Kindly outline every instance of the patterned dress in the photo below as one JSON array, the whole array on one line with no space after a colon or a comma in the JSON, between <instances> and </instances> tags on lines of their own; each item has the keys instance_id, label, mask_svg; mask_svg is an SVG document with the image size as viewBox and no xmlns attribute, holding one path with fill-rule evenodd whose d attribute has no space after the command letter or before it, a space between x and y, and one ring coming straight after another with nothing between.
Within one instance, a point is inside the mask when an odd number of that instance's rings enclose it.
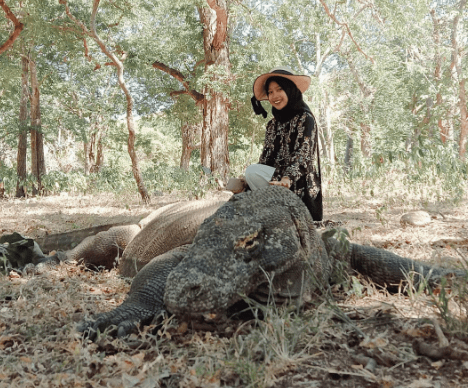
<instances>
[{"instance_id":1,"label":"patterned dress","mask_svg":"<svg viewBox=\"0 0 468 388\"><path fill-rule=\"evenodd\" d=\"M317 129L314 117L309 111L302 111L297 114L291 119L283 123L274 118L267 124L264 147L259 163L276 168L272 180L280 181L283 176L288 176L291 182L290 190L297 194L302 200L308 208L314 220L319 221L322 219L321 195L321 187L320 180L315 163L316 154L315 156L316 147L315 142Z\"/></svg>"}]
</instances>

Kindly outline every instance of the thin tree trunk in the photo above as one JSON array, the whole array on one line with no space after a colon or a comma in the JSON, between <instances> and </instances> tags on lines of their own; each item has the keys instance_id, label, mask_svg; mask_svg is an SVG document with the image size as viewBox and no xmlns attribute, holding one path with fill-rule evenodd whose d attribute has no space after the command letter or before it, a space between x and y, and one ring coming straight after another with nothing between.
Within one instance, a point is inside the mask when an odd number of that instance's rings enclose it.
<instances>
[{"instance_id":1,"label":"thin tree trunk","mask_svg":"<svg viewBox=\"0 0 468 388\"><path fill-rule=\"evenodd\" d=\"M17 174L16 197L26 197L26 189L24 186L27 175L27 166L26 168L27 154L28 112L29 91L28 86L28 71L29 65L27 57L23 56L21 57L22 69L22 85L20 101L19 122L18 144L17 161Z\"/></svg>"},{"instance_id":2,"label":"thin tree trunk","mask_svg":"<svg viewBox=\"0 0 468 388\"><path fill-rule=\"evenodd\" d=\"M433 23L433 30L434 50L435 48L434 57L434 61L435 65L434 74L435 83L438 91L436 95L436 107L442 107L443 101L442 92L441 94L440 89L442 82L442 58L440 52L441 43L440 30L440 19L436 18L435 11L433 8L430 12ZM437 121L437 126L438 124L440 138L443 143L445 143L449 137L449 125L445 123L441 116L440 112Z\"/></svg>"},{"instance_id":3,"label":"thin tree trunk","mask_svg":"<svg viewBox=\"0 0 468 388\"><path fill-rule=\"evenodd\" d=\"M344 161L344 165L343 169L345 173L347 175L351 172L352 168L353 147L353 140L351 135L347 133L347 139L345 155Z\"/></svg>"},{"instance_id":4,"label":"thin tree trunk","mask_svg":"<svg viewBox=\"0 0 468 388\"><path fill-rule=\"evenodd\" d=\"M351 71L361 91L364 100L361 105L364 113L364 117L367 118L369 110L369 103L374 99L374 94L370 87L367 86L364 81L361 77L355 66L353 61L351 55L347 55L346 57ZM371 123L367 123L362 120L360 124L361 132L361 150L364 157L370 157L372 153L371 132Z\"/></svg>"},{"instance_id":5,"label":"thin tree trunk","mask_svg":"<svg viewBox=\"0 0 468 388\"><path fill-rule=\"evenodd\" d=\"M99 6L100 0L94 0L93 5L93 9L91 19L91 32L96 42L104 53L110 58L117 68L118 82L126 98L127 104L126 114L128 133L129 131L128 140L128 152L132 162L132 170L140 195L145 203L149 203L150 197L145 186L142 178L137 155L135 151L135 136L136 138L135 126L133 116L133 106L134 104L133 99L126 85L124 77L123 64L104 44L97 34L95 21L97 12Z\"/></svg>"},{"instance_id":6,"label":"thin tree trunk","mask_svg":"<svg viewBox=\"0 0 468 388\"><path fill-rule=\"evenodd\" d=\"M458 14L454 17L452 35L452 62L451 67L452 71L455 70L455 78L458 82L458 87L459 99L458 103L460 116L460 125L459 148L459 155L460 159L465 160L466 146L468 134L468 115L466 103L466 96L465 79L462 70L461 62L462 58L462 51L459 46L457 37L460 18L468 0L461 0L458 9Z\"/></svg>"},{"instance_id":7,"label":"thin tree trunk","mask_svg":"<svg viewBox=\"0 0 468 388\"><path fill-rule=\"evenodd\" d=\"M370 157L372 153L371 136L371 128L369 124L363 123L361 121L360 125L361 129L361 151L364 157L368 158Z\"/></svg>"},{"instance_id":8,"label":"thin tree trunk","mask_svg":"<svg viewBox=\"0 0 468 388\"><path fill-rule=\"evenodd\" d=\"M210 168L212 172L217 172L222 180L227 180L229 169L228 134L229 128L229 100L221 93L213 89L206 88L204 92L205 98L203 102L203 120L201 152L201 161L203 166ZM221 69L228 77L230 72L229 43L227 31L228 21L227 0L207 0L209 7L199 8L200 19L203 26L203 33L205 60L205 72L210 73L212 69ZM220 81L220 76L213 71L211 77L211 81Z\"/></svg>"},{"instance_id":9,"label":"thin tree trunk","mask_svg":"<svg viewBox=\"0 0 468 388\"><path fill-rule=\"evenodd\" d=\"M96 16L99 6L100 0L94 0L91 18L91 31L80 21L74 17L71 13L66 0L59 0L59 3L65 5L65 10L70 19L74 21L83 30L85 34L92 37L106 56L111 59L112 63L117 69L118 83L124 94L127 102L126 117L128 132L128 152L132 162L132 170L140 195L145 203L149 203L150 197L145 186L142 178L137 155L135 151L135 126L133 116L133 99L126 85L124 77L124 67L122 61L112 52L108 48L100 38L97 33L96 26Z\"/></svg>"},{"instance_id":10,"label":"thin tree trunk","mask_svg":"<svg viewBox=\"0 0 468 388\"><path fill-rule=\"evenodd\" d=\"M40 97L39 85L37 78L37 71L35 62L29 59L29 64L31 84L31 156L32 174L36 177L37 183L37 189L33 186L33 194L37 194L42 192L42 186L41 177L46 173L43 144L43 138L41 124Z\"/></svg>"},{"instance_id":11,"label":"thin tree trunk","mask_svg":"<svg viewBox=\"0 0 468 388\"><path fill-rule=\"evenodd\" d=\"M83 141L84 162L84 172L85 176L88 176L90 174L91 164L89 158L89 142L85 141L84 143Z\"/></svg>"},{"instance_id":12,"label":"thin tree trunk","mask_svg":"<svg viewBox=\"0 0 468 388\"><path fill-rule=\"evenodd\" d=\"M468 117L466 95L465 81L464 77L459 83L459 96L460 118L460 126L459 149L459 155L462 160L466 159L465 158L466 148L468 133Z\"/></svg>"}]
</instances>

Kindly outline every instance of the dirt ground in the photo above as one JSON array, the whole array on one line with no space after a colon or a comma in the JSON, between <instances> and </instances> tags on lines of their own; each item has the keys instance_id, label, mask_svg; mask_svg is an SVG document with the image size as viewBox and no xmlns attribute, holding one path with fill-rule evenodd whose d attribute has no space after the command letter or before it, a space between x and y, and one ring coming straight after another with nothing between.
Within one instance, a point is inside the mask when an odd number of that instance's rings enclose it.
<instances>
[{"instance_id":1,"label":"dirt ground","mask_svg":"<svg viewBox=\"0 0 468 388\"><path fill-rule=\"evenodd\" d=\"M266 312L264 320L235 321L221 328L214 327L200 328L169 317L160 327L151 326L123 340L102 336L97 342L90 342L74 329L77 322L98 312L107 311L121 303L129 288L129 282L118 277L117 271L93 272L78 266L63 265L56 270L40 276L26 277L12 272L0 278L0 387L347 387L468 387L468 341L466 315L467 300L466 281L449 289L441 288L432 295L411 290L405 293L389 294L356 275L344 285L332 287L333 294L310 303L297 315L278 309ZM379 200L371 195L325 197L325 219L342 222L354 242L385 248L397 254L443 266L464 267L468 256L468 200L456 203L428 202L398 198ZM17 232L33 238L107 223L136 222L158 207L186 199L173 194L153 197L151 205L143 205L136 195L124 197L111 194L76 196L63 195L42 198L0 199L0 235ZM401 215L411 210L427 210L433 221L424 227L401 226ZM226 193L215 192L208 195L229 198Z\"/></svg>"}]
</instances>

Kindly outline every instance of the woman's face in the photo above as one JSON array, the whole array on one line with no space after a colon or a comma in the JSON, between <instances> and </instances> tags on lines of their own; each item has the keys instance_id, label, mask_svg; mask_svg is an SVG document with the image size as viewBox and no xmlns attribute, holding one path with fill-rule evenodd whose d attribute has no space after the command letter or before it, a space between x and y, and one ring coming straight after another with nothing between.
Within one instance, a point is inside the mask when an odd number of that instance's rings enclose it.
<instances>
[{"instance_id":1,"label":"woman's face","mask_svg":"<svg viewBox=\"0 0 468 388\"><path fill-rule=\"evenodd\" d=\"M271 81L268 87L268 99L272 106L279 110L283 109L286 106L288 102L288 98L286 93L277 82L273 81Z\"/></svg>"}]
</instances>

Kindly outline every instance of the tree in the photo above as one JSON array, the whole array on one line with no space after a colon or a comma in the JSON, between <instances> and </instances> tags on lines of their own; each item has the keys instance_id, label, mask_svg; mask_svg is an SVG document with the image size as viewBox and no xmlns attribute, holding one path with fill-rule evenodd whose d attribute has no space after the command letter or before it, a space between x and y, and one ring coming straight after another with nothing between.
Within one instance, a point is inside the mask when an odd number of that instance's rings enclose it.
<instances>
[{"instance_id":1,"label":"tree","mask_svg":"<svg viewBox=\"0 0 468 388\"><path fill-rule=\"evenodd\" d=\"M208 7L199 6L198 11L200 22L203 27L203 40L204 58L196 63L192 71L193 73L199 64L204 64L204 82L202 92L195 90L182 72L159 61L153 62L153 67L169 74L181 83L184 89L176 92L176 94L188 94L203 111L203 121L201 137L201 164L217 174L224 180L228 178L229 168L228 133L229 129L229 99L228 94L225 90L229 82L230 72L228 22L228 2L224 0L207 0Z\"/></svg>"},{"instance_id":2,"label":"tree","mask_svg":"<svg viewBox=\"0 0 468 388\"><path fill-rule=\"evenodd\" d=\"M468 132L468 116L467 105L466 90L465 86L466 78L462 71L461 62L463 54L458 42L460 19L466 6L467 0L461 0L458 5L453 21L451 38L452 48L452 62L450 66L453 72L453 77L458 86L458 104L460 116L460 132L458 146L459 144L459 155L462 160L465 160L466 147Z\"/></svg>"},{"instance_id":3,"label":"tree","mask_svg":"<svg viewBox=\"0 0 468 388\"><path fill-rule=\"evenodd\" d=\"M26 190L23 183L26 181L27 173L26 159L27 155L27 133L28 127L27 123L28 115L28 98L29 94L28 83L28 78L29 60L24 54L21 58L22 69L21 80L22 78L21 87L21 93L19 115L18 151L17 152L17 176L16 197L26 197Z\"/></svg>"},{"instance_id":4,"label":"tree","mask_svg":"<svg viewBox=\"0 0 468 388\"><path fill-rule=\"evenodd\" d=\"M132 171L138 187L139 192L144 202L148 203L150 198L145 186L142 178L137 155L135 151L135 125L133 117L133 109L134 103L133 98L126 84L124 76L124 67L122 62L113 51L108 48L99 36L96 29L96 16L99 6L100 0L94 0L91 16L91 28L90 30L80 21L72 15L69 8L66 0L59 0L60 4L65 5L65 9L68 16L75 24L81 28L84 34L93 38L103 52L111 61L111 65L116 67L117 69L118 82L125 96L127 103L126 115L128 132L128 150L132 163Z\"/></svg>"},{"instance_id":5,"label":"tree","mask_svg":"<svg viewBox=\"0 0 468 388\"><path fill-rule=\"evenodd\" d=\"M37 188L33 185L33 194L42 193L42 184L41 177L46 173L44 153L44 149L42 127L41 120L40 97L39 83L37 77L37 70L35 61L29 59L29 65L31 88L31 107L30 111L31 119L31 127L30 131L31 139L31 170L37 181Z\"/></svg>"}]
</instances>

